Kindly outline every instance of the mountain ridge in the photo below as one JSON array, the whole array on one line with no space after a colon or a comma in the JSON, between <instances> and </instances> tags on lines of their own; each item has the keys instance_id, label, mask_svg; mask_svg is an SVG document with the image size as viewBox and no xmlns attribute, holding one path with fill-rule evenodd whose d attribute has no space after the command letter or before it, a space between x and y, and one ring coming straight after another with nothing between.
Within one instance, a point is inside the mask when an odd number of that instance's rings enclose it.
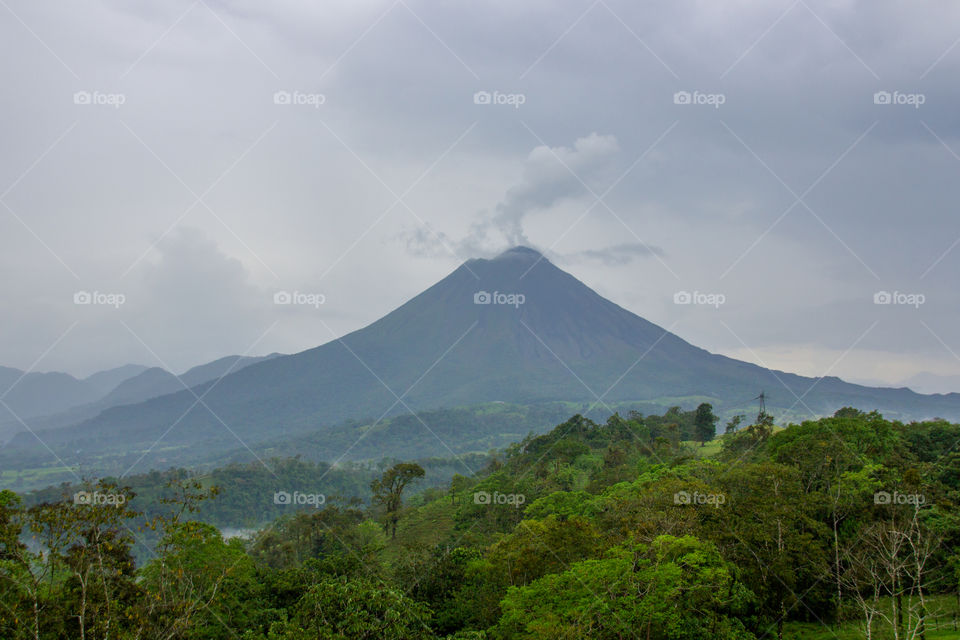
<instances>
[{"instance_id":1,"label":"mountain ridge","mask_svg":"<svg viewBox=\"0 0 960 640\"><path fill-rule=\"evenodd\" d=\"M221 447L324 428L358 416L387 416L416 410L497 401L526 404L561 400L594 403L652 400L656 398L707 396L722 410L766 390L784 410L794 404L795 413L826 414L850 404L900 417L960 417L960 394L923 396L906 389L873 389L831 378L814 379L768 369L707 351L603 297L529 247L514 247L493 258L468 260L444 278L384 316L362 328L308 350L251 364L218 380L136 404L110 408L95 417L68 428L40 432L43 440L58 450L114 450L119 443L134 451L150 449L155 445ZM21 436L14 448L29 445Z\"/></svg>"},{"instance_id":2,"label":"mountain ridge","mask_svg":"<svg viewBox=\"0 0 960 640\"><path fill-rule=\"evenodd\" d=\"M259 361L283 355L277 352L264 356L226 356L191 368L179 376L159 367L150 367L130 364L95 373L77 382L94 385L97 391L92 400L77 404L70 404L58 411L20 415L21 419L28 418L30 429L43 431L67 427L95 417L109 408L143 402L152 398L170 394L212 380ZM24 431L22 423L16 417L9 421L0 423L0 442L5 433L11 435Z\"/></svg>"}]
</instances>

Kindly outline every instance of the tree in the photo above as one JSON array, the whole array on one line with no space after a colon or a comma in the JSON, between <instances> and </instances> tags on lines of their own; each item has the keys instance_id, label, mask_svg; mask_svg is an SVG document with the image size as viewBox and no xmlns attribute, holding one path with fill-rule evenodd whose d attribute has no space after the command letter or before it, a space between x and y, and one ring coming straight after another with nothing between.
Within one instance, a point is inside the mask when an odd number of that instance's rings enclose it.
<instances>
[{"instance_id":1,"label":"tree","mask_svg":"<svg viewBox=\"0 0 960 640\"><path fill-rule=\"evenodd\" d=\"M833 417L803 423L772 435L769 441L769 455L774 461L795 467L799 472L804 493L815 494L823 512L821 517L832 528L833 564L833 578L835 585L835 618L839 620L844 596L841 575L843 571L841 547L853 542L860 529L858 521L844 527L847 518L854 518L867 502L866 498L877 489L879 482L872 477L882 468L879 464L894 448L899 439L892 424L874 413L866 414L855 409L846 408L837 411Z\"/></svg>"},{"instance_id":2,"label":"tree","mask_svg":"<svg viewBox=\"0 0 960 640\"><path fill-rule=\"evenodd\" d=\"M762 411L757 417L756 422L743 429L736 431L723 440L721 457L728 460L738 460L749 456L758 457L762 448L773 433L774 429L773 416Z\"/></svg>"},{"instance_id":3,"label":"tree","mask_svg":"<svg viewBox=\"0 0 960 640\"><path fill-rule=\"evenodd\" d=\"M467 580L468 567L481 557L477 548L455 547L439 545L409 550L408 557L398 568L396 576L406 593L416 601L426 604L434 613L432 628L442 637L465 627L473 609L479 604L469 593L462 593L462 588Z\"/></svg>"},{"instance_id":4,"label":"tree","mask_svg":"<svg viewBox=\"0 0 960 640\"><path fill-rule=\"evenodd\" d=\"M627 545L611 549L604 558L573 563L564 573L547 575L524 587L511 587L501 604L503 611L495 636L507 639L573 638L594 638L599 639L646 638L662 640L746 639L752 637L734 616L749 607L753 596L735 577L733 567L725 562L714 545L690 536L678 537L663 535L648 545Z\"/></svg>"},{"instance_id":5,"label":"tree","mask_svg":"<svg viewBox=\"0 0 960 640\"><path fill-rule=\"evenodd\" d=\"M219 531L211 525L194 521L184 521L170 527L158 546L159 555L140 571L141 582L146 591L144 618L146 628L158 636L189 639L219 636L228 619L231 627L244 628L249 626L256 593L253 564L239 539L225 541Z\"/></svg>"},{"instance_id":6,"label":"tree","mask_svg":"<svg viewBox=\"0 0 960 640\"><path fill-rule=\"evenodd\" d=\"M866 504L868 496L872 494L880 483L873 477L877 467L869 465L858 471L847 471L834 478L830 484L823 491L826 497L827 517L832 532L834 581L836 586L836 604L835 619L840 620L844 599L841 556L841 526L858 512L863 510L862 505ZM847 536L859 535L859 527L851 526L847 530L853 530ZM853 540L852 544L857 544L858 540Z\"/></svg>"},{"instance_id":7,"label":"tree","mask_svg":"<svg viewBox=\"0 0 960 640\"><path fill-rule=\"evenodd\" d=\"M920 504L908 505L891 505L884 507L884 517L868 526L855 545L851 545L845 554L849 567L842 579L862 611L867 640L873 637L873 624L881 620L891 637L907 640L925 638L926 626L929 618L928 597L932 559L940 543L938 536L923 524L921 514L925 507ZM889 607L884 605L880 599L881 595L891 595Z\"/></svg>"},{"instance_id":8,"label":"tree","mask_svg":"<svg viewBox=\"0 0 960 640\"><path fill-rule=\"evenodd\" d=\"M694 425L695 437L703 446L705 442L711 440L715 437L717 418L713 413L711 404L707 403L701 403L697 408L694 419Z\"/></svg>"},{"instance_id":9,"label":"tree","mask_svg":"<svg viewBox=\"0 0 960 640\"><path fill-rule=\"evenodd\" d=\"M413 463L398 463L383 473L380 479L374 480L371 484L374 503L380 505L385 513L386 529L390 534L391 538L395 538L397 525L402 504L402 494L409 483L424 477L425 471L420 465Z\"/></svg>"},{"instance_id":10,"label":"tree","mask_svg":"<svg viewBox=\"0 0 960 640\"><path fill-rule=\"evenodd\" d=\"M766 462L762 463L743 463L733 466L720 476L727 502L724 508L715 510L719 521L711 529L712 537L724 552L724 556L738 567L741 576L756 592L760 600L761 610L770 627L759 629L758 635L766 635L776 627L776 637L782 639L785 622L789 613L799 606L799 594L804 594L804 605L815 607L818 600L829 599L830 591L822 577L829 575L829 561L824 543L827 538L827 528L815 519L817 500L803 492L799 472L788 466Z\"/></svg>"},{"instance_id":11,"label":"tree","mask_svg":"<svg viewBox=\"0 0 960 640\"><path fill-rule=\"evenodd\" d=\"M358 534L358 527L368 515L356 508L344 507L334 504L326 504L323 509L318 509L312 512L299 512L283 518L257 536L250 549L251 555L260 562L276 569L298 566L313 558L322 558L331 562L339 562L346 557L349 562L356 559L358 554L364 553L355 539Z\"/></svg>"},{"instance_id":12,"label":"tree","mask_svg":"<svg viewBox=\"0 0 960 640\"><path fill-rule=\"evenodd\" d=\"M141 515L129 506L134 493L105 480L58 501L41 503L30 507L22 516L33 536L31 543L39 550L34 554L23 554L17 562L29 562L21 584L28 596L32 614L23 621L34 638L108 638L123 637L135 623L134 609L143 592L135 580L134 562L131 552L134 535L128 523Z\"/></svg>"},{"instance_id":13,"label":"tree","mask_svg":"<svg viewBox=\"0 0 960 640\"><path fill-rule=\"evenodd\" d=\"M568 437L555 442L549 452L553 460L554 473L559 473L562 464L572 464L578 456L591 452L589 447L580 440L574 437Z\"/></svg>"},{"instance_id":14,"label":"tree","mask_svg":"<svg viewBox=\"0 0 960 640\"><path fill-rule=\"evenodd\" d=\"M0 490L0 636L12 638L39 638L40 599L38 593L43 576L43 566L38 564L39 554L30 553L28 547L20 540L24 531L26 515L20 497L8 490Z\"/></svg>"},{"instance_id":15,"label":"tree","mask_svg":"<svg viewBox=\"0 0 960 640\"><path fill-rule=\"evenodd\" d=\"M587 519L577 516L562 519L553 514L542 520L523 520L512 533L501 539L488 550L487 557L492 563L498 581L510 586L523 585L546 574L560 572L574 562L594 555L599 549L599 536L595 528Z\"/></svg>"},{"instance_id":16,"label":"tree","mask_svg":"<svg viewBox=\"0 0 960 640\"><path fill-rule=\"evenodd\" d=\"M746 417L742 414L738 414L726 423L725 434L728 434L736 432L742 422Z\"/></svg>"},{"instance_id":17,"label":"tree","mask_svg":"<svg viewBox=\"0 0 960 640\"><path fill-rule=\"evenodd\" d=\"M324 577L303 595L295 606L290 620L273 624L269 636L272 640L313 640L320 638L335 640L425 640L434 636L427 625L432 613L426 606L411 599L395 588L363 579L350 579L342 577Z\"/></svg>"}]
</instances>

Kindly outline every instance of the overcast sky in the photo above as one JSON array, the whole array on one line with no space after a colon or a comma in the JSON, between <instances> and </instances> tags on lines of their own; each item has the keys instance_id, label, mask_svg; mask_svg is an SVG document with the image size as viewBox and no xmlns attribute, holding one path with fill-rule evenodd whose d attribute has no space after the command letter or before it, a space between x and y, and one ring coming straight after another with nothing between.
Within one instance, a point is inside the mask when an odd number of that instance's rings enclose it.
<instances>
[{"instance_id":1,"label":"overcast sky","mask_svg":"<svg viewBox=\"0 0 960 640\"><path fill-rule=\"evenodd\" d=\"M449 273L468 257L490 256L516 243L529 244L609 299L711 351L802 374L897 382L920 372L960 375L960 325L957 321L960 223L960 5L955 2L816 1L492 2L314 2L105 0L99 3L0 1L0 270L0 365L84 374L130 362L181 370L227 354L300 351L370 323ZM274 305L277 290L323 295L323 305ZM722 306L674 304L679 291L722 294ZM890 305L873 303L881 291L897 292ZM74 304L78 292L99 293L90 304Z\"/></svg>"}]
</instances>

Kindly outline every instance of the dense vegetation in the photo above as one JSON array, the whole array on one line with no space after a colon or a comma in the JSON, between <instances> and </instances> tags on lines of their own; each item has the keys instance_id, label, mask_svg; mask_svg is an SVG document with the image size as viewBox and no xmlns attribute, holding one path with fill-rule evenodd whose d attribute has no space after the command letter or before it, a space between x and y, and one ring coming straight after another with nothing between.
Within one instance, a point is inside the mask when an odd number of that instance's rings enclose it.
<instances>
[{"instance_id":1,"label":"dense vegetation","mask_svg":"<svg viewBox=\"0 0 960 640\"><path fill-rule=\"evenodd\" d=\"M579 412L598 420L606 418L599 408L573 402L552 402L524 405L493 402L457 408L439 409L389 417L375 416L362 420L350 419L335 425L316 424L302 434L286 426L278 431L286 434L261 441L248 440L249 448L242 446L234 439L176 446L166 442L156 447L155 438L141 448L123 438L78 441L61 451L59 460L51 458L50 452L33 439L29 448L10 446L0 449L0 483L19 491L26 491L73 479L77 473L63 467L68 465L78 470L92 470L99 476L127 476L142 469L165 468L175 463L193 468L217 469L238 463L268 461L272 458L302 457L305 461L332 463L380 461L385 455L406 460L433 457L466 456L472 452L485 452L515 442L530 433L543 433L572 414ZM612 405L612 411L663 411L657 404L631 402Z\"/></svg>"},{"instance_id":2,"label":"dense vegetation","mask_svg":"<svg viewBox=\"0 0 960 640\"><path fill-rule=\"evenodd\" d=\"M353 500L369 501L370 483L397 460L386 459L374 464L344 463L334 466L321 462L316 463L294 457L282 459L267 459L262 463L230 464L199 476L183 468L125 477L122 482L131 494L130 505L150 517L162 515L164 501L173 498L171 487L191 478L199 481L204 488L217 487L217 500L205 500L198 505L193 517L223 529L243 529L258 528L290 512L292 506L273 503L273 493L283 488L295 488L323 494L328 503L348 503ZM427 458L414 461L425 470L426 486L445 484L456 474L469 473L469 469L483 469L489 459L487 455L472 454L456 459ZM59 500L64 495L71 496L84 486L71 484L64 484L22 494L26 506ZM112 484L121 484L120 478L106 476L103 481ZM411 488L411 494L424 485Z\"/></svg>"},{"instance_id":3,"label":"dense vegetation","mask_svg":"<svg viewBox=\"0 0 960 640\"><path fill-rule=\"evenodd\" d=\"M453 475L442 487L413 488L431 484L430 463L399 463L375 469L322 469L327 478L318 484L302 461L286 462L297 473L274 485L260 476L230 498L231 509L218 512L217 484L243 482L242 466L199 479L173 474L141 477L138 490L154 491L161 480L169 485L146 503L106 478L87 488L77 504L46 493L22 497L6 490L0 494L0 638L162 638L272 640L328 638L558 638L739 639L800 636L817 627L838 638L958 638L955 618L960 591L960 426L942 421L903 424L852 409L780 429L764 414L748 426L732 419L719 443L711 442L716 416L704 405L696 411L672 410L661 416L615 415L599 424L577 414L545 435L531 435L492 458L481 473ZM275 501L279 491L309 493L338 485L343 499L297 504L296 495L282 499L291 509L248 539L224 537L209 519L225 525L244 510ZM137 564L133 549L147 535L156 540L148 558Z\"/></svg>"}]
</instances>

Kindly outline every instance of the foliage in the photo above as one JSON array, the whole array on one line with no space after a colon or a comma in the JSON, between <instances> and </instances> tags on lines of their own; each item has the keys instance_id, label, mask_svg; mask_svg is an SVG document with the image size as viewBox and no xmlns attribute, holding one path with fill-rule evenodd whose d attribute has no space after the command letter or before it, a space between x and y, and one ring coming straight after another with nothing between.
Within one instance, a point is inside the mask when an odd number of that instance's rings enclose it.
<instances>
[{"instance_id":1,"label":"foliage","mask_svg":"<svg viewBox=\"0 0 960 640\"><path fill-rule=\"evenodd\" d=\"M270 480L239 464L194 477L184 471L133 478L146 495L107 479L22 496L0 490L0 638L71 639L303 640L317 638L730 638L790 637L790 630L830 623L830 638L936 638L957 611L960 591L960 458L954 450L960 426L938 420L905 424L847 407L827 418L780 426L764 413L751 425L730 427L714 447L699 446L717 422L708 403L694 411L671 408L662 415L615 414L600 423L577 414L545 434L531 435L488 458L489 464L475 475L449 475L449 486L412 492L432 467L448 469L464 461L383 462L379 467L331 468L295 459L271 461L279 476ZM286 510L272 501L279 477L290 488L343 489L321 505ZM216 525L246 525L246 510L272 521L249 539L224 535ZM114 496L111 502L81 499L87 495Z\"/></svg>"},{"instance_id":2,"label":"foliage","mask_svg":"<svg viewBox=\"0 0 960 640\"><path fill-rule=\"evenodd\" d=\"M422 478L426 474L421 466L414 463L398 463L383 473L381 477L371 482L371 488L374 504L382 508L386 522L386 528L393 539L396 535L397 522L399 521L403 493L408 484Z\"/></svg>"}]
</instances>

